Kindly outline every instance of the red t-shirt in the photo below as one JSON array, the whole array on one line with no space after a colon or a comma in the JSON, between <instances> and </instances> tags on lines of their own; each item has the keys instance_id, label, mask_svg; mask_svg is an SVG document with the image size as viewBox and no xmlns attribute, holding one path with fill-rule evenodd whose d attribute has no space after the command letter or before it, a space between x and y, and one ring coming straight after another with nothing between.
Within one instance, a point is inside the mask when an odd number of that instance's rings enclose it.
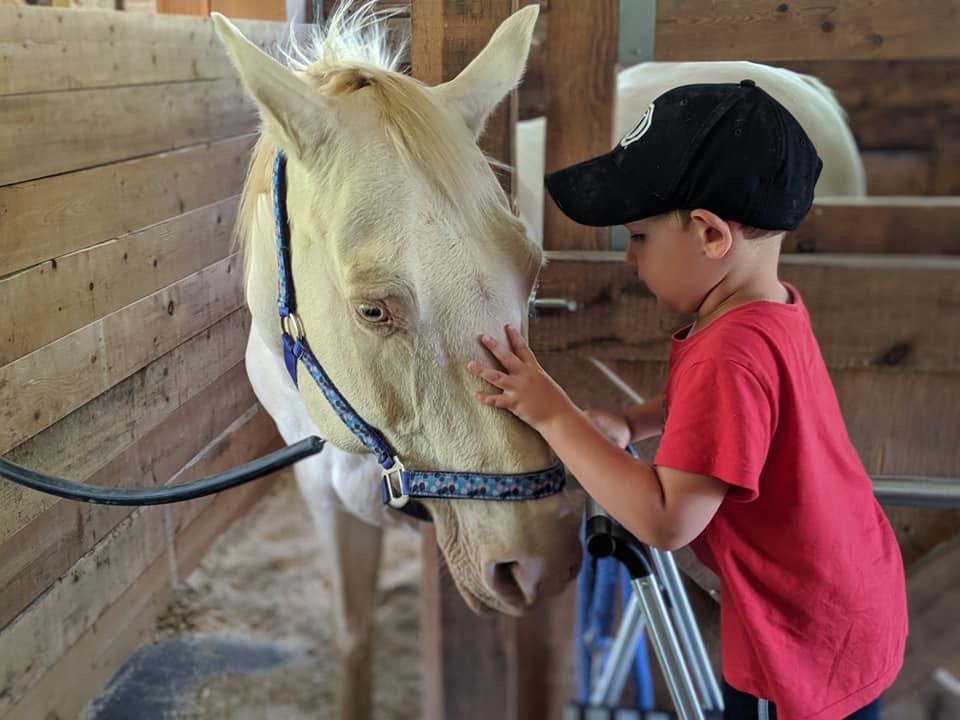
<instances>
[{"instance_id":1,"label":"red t-shirt","mask_svg":"<svg viewBox=\"0 0 960 720\"><path fill-rule=\"evenodd\" d=\"M893 530L873 494L871 481L851 443L805 307L795 289L790 286L791 303L754 302L733 309L688 339L683 330L674 337L664 401L667 420L654 464L718 478L731 486L717 513L690 547L721 579L721 630L723 674L734 688L775 702L780 720L833 720L843 718L876 698L892 683L902 664L907 626L905 584L902 560Z\"/></svg>"}]
</instances>

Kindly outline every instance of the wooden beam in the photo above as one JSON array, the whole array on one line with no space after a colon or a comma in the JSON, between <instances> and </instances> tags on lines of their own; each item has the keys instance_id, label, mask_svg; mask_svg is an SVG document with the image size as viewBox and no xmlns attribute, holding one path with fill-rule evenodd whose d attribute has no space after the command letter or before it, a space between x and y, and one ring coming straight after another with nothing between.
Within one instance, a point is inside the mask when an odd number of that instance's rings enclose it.
<instances>
[{"instance_id":1,"label":"wooden beam","mask_svg":"<svg viewBox=\"0 0 960 720\"><path fill-rule=\"evenodd\" d=\"M240 363L172 412L158 425L91 477L73 478L93 485L112 487L155 487L163 484L204 449L209 440L220 435L234 420L255 403L256 399L246 377L244 364ZM0 629L52 584L133 510L129 507L114 507L56 500L48 509L38 515L0 546Z\"/></svg>"},{"instance_id":2,"label":"wooden beam","mask_svg":"<svg viewBox=\"0 0 960 720\"><path fill-rule=\"evenodd\" d=\"M657 60L738 60L746 57L754 61L892 59L960 58L960 19L955 0L920 0L910 3L857 0L829 5L814 5L766 0L658 0L654 54Z\"/></svg>"},{"instance_id":3,"label":"wooden beam","mask_svg":"<svg viewBox=\"0 0 960 720\"><path fill-rule=\"evenodd\" d=\"M4 452L57 421L134 372L240 307L243 303L239 252L70 334L0 369L0 395L5 403L0 408L0 452Z\"/></svg>"},{"instance_id":4,"label":"wooden beam","mask_svg":"<svg viewBox=\"0 0 960 720\"><path fill-rule=\"evenodd\" d=\"M887 196L883 197L847 198L818 198L811 211L797 230L787 234L783 247L785 252L876 253L916 254L960 254L960 197L942 196L938 197Z\"/></svg>"},{"instance_id":5,"label":"wooden beam","mask_svg":"<svg viewBox=\"0 0 960 720\"><path fill-rule=\"evenodd\" d=\"M251 134L193 147L0 188L0 276L73 252L239 194L242 188L250 155L256 136Z\"/></svg>"},{"instance_id":6,"label":"wooden beam","mask_svg":"<svg viewBox=\"0 0 960 720\"><path fill-rule=\"evenodd\" d=\"M411 14L412 39L411 44L411 57L414 76L429 85L436 85L454 78L482 49L498 26L517 6L516 0L476 0L468 5L450 0L419 0L412 5ZM516 93L512 94L491 113L479 145L487 155L512 167L514 163L513 128L516 121ZM510 174L500 172L499 177L509 197L513 197L513 182Z\"/></svg>"},{"instance_id":7,"label":"wooden beam","mask_svg":"<svg viewBox=\"0 0 960 720\"><path fill-rule=\"evenodd\" d=\"M959 303L956 280L960 258L856 255L783 255L780 276L797 286L809 311L826 360L833 368L890 367L944 371L960 370L960 338L955 331L956 317L953 308ZM535 327L541 349L588 351L601 359L666 360L669 351L670 335L684 320L665 311L623 262L621 253L548 253L550 261L542 274L539 296L575 299L580 308L573 314L543 313Z\"/></svg>"},{"instance_id":8,"label":"wooden beam","mask_svg":"<svg viewBox=\"0 0 960 720\"><path fill-rule=\"evenodd\" d=\"M188 401L242 360L250 324L249 314L243 308L230 314L203 333L196 335L109 389L56 423L5 454L11 461L56 475L79 480L87 479L100 472L130 446L139 442L158 426L179 405ZM0 488L0 544L22 530L40 514L60 501L56 498L31 491L12 483L1 483Z\"/></svg>"},{"instance_id":9,"label":"wooden beam","mask_svg":"<svg viewBox=\"0 0 960 720\"><path fill-rule=\"evenodd\" d=\"M77 329L165 287L226 257L231 252L232 234L239 198L234 197L184 214L137 232L35 266L0 281L0 305L13 311L0 317L0 366L7 364Z\"/></svg>"},{"instance_id":10,"label":"wooden beam","mask_svg":"<svg viewBox=\"0 0 960 720\"><path fill-rule=\"evenodd\" d=\"M0 154L4 159L0 172L0 185L15 183L255 132L258 127L258 117L253 104L247 97L238 78L176 83L77 90L68 92L40 93L0 97Z\"/></svg>"},{"instance_id":11,"label":"wooden beam","mask_svg":"<svg viewBox=\"0 0 960 720\"><path fill-rule=\"evenodd\" d=\"M551 0L544 78L546 101L545 169L548 173L608 151L613 143L618 7L617 0ZM545 192L544 197L544 248L551 250L598 250L607 248L607 229L580 225L567 218Z\"/></svg>"}]
</instances>

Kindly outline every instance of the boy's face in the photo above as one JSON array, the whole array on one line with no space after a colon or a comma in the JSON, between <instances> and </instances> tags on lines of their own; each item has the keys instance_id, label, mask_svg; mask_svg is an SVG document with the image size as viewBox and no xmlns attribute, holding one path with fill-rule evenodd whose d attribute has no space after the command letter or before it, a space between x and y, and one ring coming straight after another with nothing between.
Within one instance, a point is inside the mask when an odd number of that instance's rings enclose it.
<instances>
[{"instance_id":1,"label":"boy's face","mask_svg":"<svg viewBox=\"0 0 960 720\"><path fill-rule=\"evenodd\" d=\"M704 226L682 212L672 212L625 224L630 234L630 240L625 259L627 265L636 269L639 278L662 303L673 311L688 314L695 312L704 298L723 276L717 262L708 259L704 251L705 243Z\"/></svg>"}]
</instances>

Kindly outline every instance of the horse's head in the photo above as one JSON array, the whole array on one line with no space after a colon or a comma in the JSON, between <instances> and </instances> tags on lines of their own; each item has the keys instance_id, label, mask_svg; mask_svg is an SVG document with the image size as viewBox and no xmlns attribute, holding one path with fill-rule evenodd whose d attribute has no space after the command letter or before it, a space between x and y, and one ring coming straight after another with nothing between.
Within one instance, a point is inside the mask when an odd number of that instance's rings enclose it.
<instances>
[{"instance_id":1,"label":"horse's head","mask_svg":"<svg viewBox=\"0 0 960 720\"><path fill-rule=\"evenodd\" d=\"M502 338L505 323L526 327L527 300L542 263L541 249L526 237L476 140L489 113L518 82L525 63L538 8L524 8L503 23L481 54L454 80L432 88L395 71L384 45L382 23L365 11L351 18L338 11L315 45L314 55L289 70L259 51L221 17L217 26L247 89L258 105L265 127L244 192L239 231L247 252L247 294L255 322L276 328L277 267L268 171L275 147L287 154L287 199L298 310L308 341L323 367L362 418L382 432L408 467L492 473L538 470L550 466L552 454L537 433L507 413L482 406L470 395L480 382L464 369L468 360L484 355L477 337L483 332ZM458 500L428 501L439 543L459 589L470 605L518 614L539 597L557 592L573 577L578 564L577 515L563 494L536 500L512 501ZM299 389L310 414L324 436L345 450L366 451L333 411L310 377L301 369Z\"/></svg>"}]
</instances>

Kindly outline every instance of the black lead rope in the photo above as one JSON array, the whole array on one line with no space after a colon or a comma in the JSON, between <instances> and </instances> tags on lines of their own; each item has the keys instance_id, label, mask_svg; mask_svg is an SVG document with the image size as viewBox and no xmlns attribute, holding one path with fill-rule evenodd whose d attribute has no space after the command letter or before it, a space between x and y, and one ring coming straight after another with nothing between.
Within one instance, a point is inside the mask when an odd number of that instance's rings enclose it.
<instances>
[{"instance_id":1,"label":"black lead rope","mask_svg":"<svg viewBox=\"0 0 960 720\"><path fill-rule=\"evenodd\" d=\"M326 444L324 440L315 435L240 466L199 480L170 486L130 489L87 485L36 472L0 457L0 477L4 477L28 488L67 499L98 504L124 506L139 506L165 504L189 500L220 492L256 479L320 452Z\"/></svg>"}]
</instances>

